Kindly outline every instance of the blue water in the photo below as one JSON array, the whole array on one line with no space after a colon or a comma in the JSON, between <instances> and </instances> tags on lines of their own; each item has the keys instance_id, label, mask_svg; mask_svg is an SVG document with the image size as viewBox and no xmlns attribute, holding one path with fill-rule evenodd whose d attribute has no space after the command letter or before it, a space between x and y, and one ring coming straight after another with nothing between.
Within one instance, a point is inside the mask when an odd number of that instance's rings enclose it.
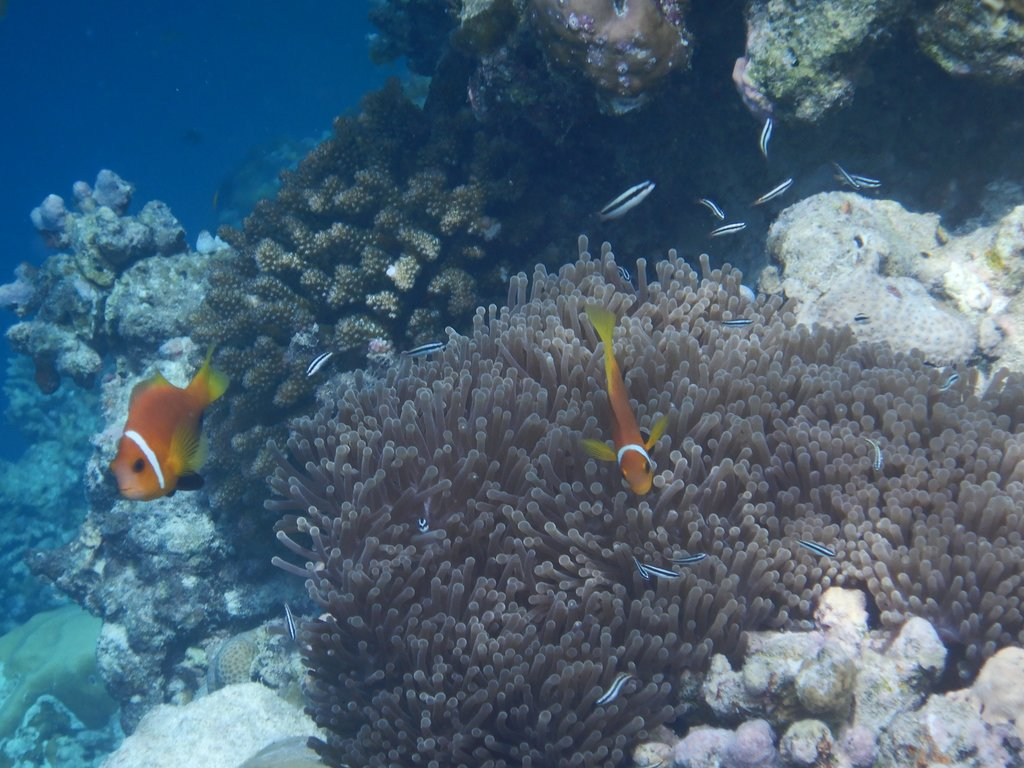
<instances>
[{"instance_id":1,"label":"blue water","mask_svg":"<svg viewBox=\"0 0 1024 768\"><path fill-rule=\"evenodd\" d=\"M0 114L4 115L0 154L0 284L13 279L12 269L22 261L39 265L49 253L29 221L29 213L48 193L60 194L70 205L72 182L81 179L92 183L99 169L109 167L136 186L134 210L150 199L164 200L183 224L193 245L200 230L217 228L214 194L245 159L285 141L320 137L336 115L354 108L363 93L380 85L390 72L369 62L365 37L370 31L364 4L299 1L286 4L265 2L172 3L155 0L131 3L39 3L11 0L6 18L0 24ZM16 458L26 446L22 437L6 428L0 458ZM4 371L9 351L4 341L0 370ZM5 311L3 329L16 319Z\"/></svg>"}]
</instances>

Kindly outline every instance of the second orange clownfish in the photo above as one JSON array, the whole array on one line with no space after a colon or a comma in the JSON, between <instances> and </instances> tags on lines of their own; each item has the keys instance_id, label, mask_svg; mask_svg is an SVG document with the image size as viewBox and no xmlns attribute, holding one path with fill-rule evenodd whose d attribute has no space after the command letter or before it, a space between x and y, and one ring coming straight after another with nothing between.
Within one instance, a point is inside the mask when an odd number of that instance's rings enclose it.
<instances>
[{"instance_id":1,"label":"second orange clownfish","mask_svg":"<svg viewBox=\"0 0 1024 768\"><path fill-rule=\"evenodd\" d=\"M668 415L661 416L654 424L646 441L642 437L635 415L630 405L621 372L614 357L612 344L616 318L611 311L596 305L588 305L585 312L603 343L608 396L611 412L611 429L614 448L599 440L585 439L581 441L582 448L593 458L606 461L617 461L623 476L632 491L640 496L648 493L652 487L655 465L648 453L664 432L667 425Z\"/></svg>"},{"instance_id":2,"label":"second orange clownfish","mask_svg":"<svg viewBox=\"0 0 1024 768\"><path fill-rule=\"evenodd\" d=\"M200 419L205 408L224 393L228 385L228 378L211 367L212 348L200 369L186 388L179 388L167 381L159 372L149 379L138 384L132 391L127 419L116 455L110 466L123 497L136 500L152 500L182 490L193 490L202 486L202 480L198 473L207 452L206 443L200 432Z\"/></svg>"}]
</instances>

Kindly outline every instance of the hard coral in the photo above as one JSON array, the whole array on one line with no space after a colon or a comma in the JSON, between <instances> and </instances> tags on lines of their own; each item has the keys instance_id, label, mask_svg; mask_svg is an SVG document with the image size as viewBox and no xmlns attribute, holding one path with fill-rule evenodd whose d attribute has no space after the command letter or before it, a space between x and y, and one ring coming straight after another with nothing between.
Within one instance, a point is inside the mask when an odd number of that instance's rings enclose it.
<instances>
[{"instance_id":1,"label":"hard coral","mask_svg":"<svg viewBox=\"0 0 1024 768\"><path fill-rule=\"evenodd\" d=\"M703 256L699 276L673 253L656 265L658 283L647 283L645 261L637 261L637 289L621 278L609 249L592 259L582 243L582 259L553 276L538 268L531 288L523 275L513 280L507 309L478 310L470 336L452 338L438 360L406 365L375 385L359 378L311 417L299 421L271 481L277 497L267 507L282 515L277 536L300 563L277 562L303 578L321 613L301 630L301 645L312 680L309 710L331 736L317 748L331 765L616 765L640 737L677 714L681 671L736 648L743 629L806 621L820 592L836 582L861 585L876 598L887 626L918 614L940 623L969 670L1000 646L1023 641L1021 522L1024 406L1018 379L1000 376L980 399L969 394L973 376L940 390L944 374L880 345L856 343L849 331L798 327L777 299L745 298L735 269L712 270ZM588 302L600 302L621 317L615 350L642 426L667 413L667 431L652 453L659 465L652 494L639 499L624 488L616 469L589 460L577 447L580 437L605 438L609 408L595 332L583 317ZM671 557L698 553L707 559L675 570L679 577L642 579L635 561L672 569ZM622 672L634 676L613 701L597 701ZM836 550L827 559L797 544L803 538ZM883 446L885 462L875 470L868 436ZM749 326L722 325L732 318L748 318Z\"/></svg>"},{"instance_id":2,"label":"hard coral","mask_svg":"<svg viewBox=\"0 0 1024 768\"><path fill-rule=\"evenodd\" d=\"M744 102L757 114L770 113L809 122L819 122L830 110L844 105L852 99L855 87L855 73L877 42L887 36L909 7L909 0L827 0L823 2L802 0L754 0L746 7L747 35L745 56L738 60L733 76Z\"/></svg>"},{"instance_id":3,"label":"hard coral","mask_svg":"<svg viewBox=\"0 0 1024 768\"><path fill-rule=\"evenodd\" d=\"M65 376L84 388L91 387L102 365L102 357L120 329L103 323L132 313L126 298L161 306L160 317L148 316L146 329L135 328L127 335L159 341L179 333L174 327L185 320L168 312L168 303L150 298L138 279L139 272L149 268L129 269L148 257L165 257L187 251L183 229L164 203L150 200L137 216L123 215L130 200L131 186L110 170L102 170L97 178L95 193L84 181L75 185L79 212L67 212L61 198L51 194L30 216L49 246L70 249L49 258L37 271L19 267L17 281L0 290L7 305L23 317L34 312L34 316L12 326L6 334L15 350L32 358L40 391L53 393ZM162 285L163 296L178 296L174 310L181 310L181 299L176 287L187 281L192 304L204 281L195 277L206 259L176 269L162 270L170 280ZM105 306L114 293L119 295L117 308Z\"/></svg>"},{"instance_id":4,"label":"hard coral","mask_svg":"<svg viewBox=\"0 0 1024 768\"><path fill-rule=\"evenodd\" d=\"M643 96L671 71L687 67L691 56L691 36L683 24L688 3L683 0L531 0L529 14L541 39L540 43L548 62L576 71L592 82L602 94L621 105L626 105Z\"/></svg>"},{"instance_id":5,"label":"hard coral","mask_svg":"<svg viewBox=\"0 0 1024 768\"><path fill-rule=\"evenodd\" d=\"M406 99L396 81L366 99L360 116L337 119L333 136L314 149L293 172L285 173L277 198L259 203L241 230L222 233L240 252L214 272L206 303L196 315L197 336L218 346L224 371L241 385L228 392L229 417L213 424L212 468L235 480L219 487L218 498L236 500L267 474L266 451L242 452L243 474L238 473L239 452L228 447L234 440L255 448L257 441L241 437L248 431L281 433L295 405L309 400L321 379L305 377L305 367L314 356L325 350L336 352L335 366L362 362L370 339L389 338L401 348L439 337L446 325L467 321L472 309L501 285L494 274L501 242L493 239L496 211L484 211L510 194L506 179L511 158L474 134L475 125L467 111L425 113ZM445 311L420 312L416 304L426 291L440 296ZM486 265L474 263L486 252L493 262Z\"/></svg>"}]
</instances>

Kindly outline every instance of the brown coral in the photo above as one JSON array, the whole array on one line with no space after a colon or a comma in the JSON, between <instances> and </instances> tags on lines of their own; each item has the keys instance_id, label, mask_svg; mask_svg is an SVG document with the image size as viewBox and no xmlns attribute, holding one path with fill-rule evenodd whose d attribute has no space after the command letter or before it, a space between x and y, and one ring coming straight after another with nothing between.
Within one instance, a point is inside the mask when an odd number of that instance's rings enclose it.
<instances>
[{"instance_id":1,"label":"brown coral","mask_svg":"<svg viewBox=\"0 0 1024 768\"><path fill-rule=\"evenodd\" d=\"M642 96L670 72L688 66L691 54L691 38L683 23L687 3L677 0L633 0L629 2L604 0L531 0L530 16L540 35L546 58L553 64L577 71L588 79L604 94L621 99L635 99Z\"/></svg>"}]
</instances>

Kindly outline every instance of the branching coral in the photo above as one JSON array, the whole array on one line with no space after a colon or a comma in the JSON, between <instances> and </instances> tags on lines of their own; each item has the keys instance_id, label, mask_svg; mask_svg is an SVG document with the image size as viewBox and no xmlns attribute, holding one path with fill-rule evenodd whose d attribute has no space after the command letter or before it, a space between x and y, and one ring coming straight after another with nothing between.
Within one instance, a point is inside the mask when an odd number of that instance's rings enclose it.
<instances>
[{"instance_id":1,"label":"branching coral","mask_svg":"<svg viewBox=\"0 0 1024 768\"><path fill-rule=\"evenodd\" d=\"M301 565L280 564L303 577L322 614L303 628L302 643L313 680L309 708L332 738L319 749L331 764L544 765L617 764L637 736L674 716L681 669L705 664L710 649L730 653L743 629L805 621L819 592L833 583L860 584L874 595L887 625L917 613L942 626L970 669L1001 644L1022 642L1022 520L1024 443L1019 426L1024 410L1018 383L1001 376L982 399L970 396L971 375L944 389L945 374L881 346L856 343L849 331L807 330L773 299L745 299L736 270L710 270L705 256L699 276L674 254L656 265L658 282L647 284L643 260L637 263L638 289L621 280L610 252L595 260L584 252L581 261L558 272L513 279L508 309L478 310L470 336L452 338L441 360L408 367L343 393L297 427L271 484L279 497L268 506L283 515L277 534ZM642 426L668 412L668 429L652 454L659 465L652 494L639 498L626 491L615 469L588 460L578 447L580 437L606 437L608 405L596 337L581 310L595 300L621 317L615 350ZM671 569L674 555L708 554L706 560L674 569L679 577L642 579L634 560ZM621 672L635 676L615 701L603 706L596 701ZM798 544L806 539L836 550L835 558L821 557ZM869 437L880 445L885 459L878 470ZM723 325L733 318L750 319L750 325Z\"/></svg>"},{"instance_id":2,"label":"branching coral","mask_svg":"<svg viewBox=\"0 0 1024 768\"><path fill-rule=\"evenodd\" d=\"M508 182L525 155L499 137L482 138L468 109L445 104L423 112L406 99L396 81L366 99L360 116L337 119L333 136L315 148L294 171L285 174L277 198L259 203L240 231L221 232L239 251L213 274L207 301L196 317L196 336L217 345L222 366L238 385L228 392L228 418L212 420L211 469L225 481L210 483L220 500L252 499L269 469L267 455L254 435L283 434L285 421L323 380L304 375L309 360L325 350L336 353L331 367L362 363L370 339L390 339L398 349L442 337L445 326L466 324L474 307L505 290L501 270L513 253L501 235L504 214L514 217L545 204L539 194L509 213L510 201L521 201L527 190ZM537 218L517 230L519 238L537 232L544 219ZM427 293L441 299L427 309L418 306Z\"/></svg>"}]
</instances>

